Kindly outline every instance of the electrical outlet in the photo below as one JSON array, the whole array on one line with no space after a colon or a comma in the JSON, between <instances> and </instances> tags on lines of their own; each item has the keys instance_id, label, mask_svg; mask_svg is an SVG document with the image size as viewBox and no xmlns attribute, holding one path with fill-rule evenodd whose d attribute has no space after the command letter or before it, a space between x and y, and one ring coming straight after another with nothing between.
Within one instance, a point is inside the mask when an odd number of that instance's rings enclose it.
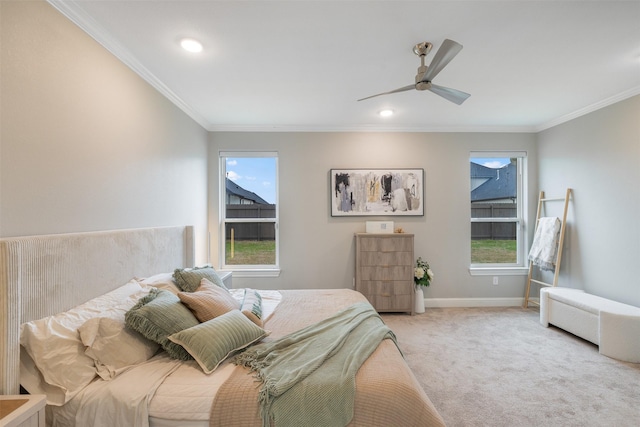
<instances>
[{"instance_id":1,"label":"electrical outlet","mask_svg":"<svg viewBox=\"0 0 640 427\"><path fill-rule=\"evenodd\" d=\"M498 276L493 276L493 285L498 285L499 281L499 280Z\"/></svg>"}]
</instances>

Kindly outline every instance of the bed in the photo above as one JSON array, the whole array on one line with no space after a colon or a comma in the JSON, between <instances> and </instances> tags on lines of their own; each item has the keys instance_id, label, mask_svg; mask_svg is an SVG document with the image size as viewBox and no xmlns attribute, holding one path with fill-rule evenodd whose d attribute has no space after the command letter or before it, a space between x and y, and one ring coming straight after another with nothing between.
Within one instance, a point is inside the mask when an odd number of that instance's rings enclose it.
<instances>
[{"instance_id":1,"label":"bed","mask_svg":"<svg viewBox=\"0 0 640 427\"><path fill-rule=\"evenodd\" d=\"M133 304L144 295L162 293L153 278L163 278L175 270L194 266L192 226L179 226L0 239L0 326L2 333L0 344L0 393L17 394L21 384L31 393L44 393L26 377L43 376L19 342L26 337L25 325L32 325L55 316L66 316L79 306L114 295ZM131 425L131 417L136 417L135 425L158 427L177 426L261 426L259 387L250 369L234 364L231 357L222 359L211 374L206 374L200 359L182 361L170 357L161 349L144 362L111 374L107 379L93 374L89 383L60 401L48 394L47 423L55 425L82 425L82 420L92 420L94 425ZM383 338L355 373L355 397L349 426L385 426L401 424L405 426L442 426L444 422L414 377L393 340ZM246 352L265 343L279 342L281 337L311 328L357 306L366 311L368 303L362 295L349 289L254 291L264 304L262 329L269 335L251 343ZM248 290L230 289L229 293L238 301L247 300ZM125 287L129 293L123 298Z\"/></svg>"}]
</instances>

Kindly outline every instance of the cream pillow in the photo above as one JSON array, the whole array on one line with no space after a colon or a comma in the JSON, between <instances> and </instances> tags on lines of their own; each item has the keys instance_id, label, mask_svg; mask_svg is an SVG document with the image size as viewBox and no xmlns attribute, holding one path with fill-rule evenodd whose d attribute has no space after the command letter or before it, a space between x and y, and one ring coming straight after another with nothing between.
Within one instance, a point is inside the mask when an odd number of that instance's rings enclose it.
<instances>
[{"instance_id":1,"label":"cream pillow","mask_svg":"<svg viewBox=\"0 0 640 427\"><path fill-rule=\"evenodd\" d=\"M156 288L161 289L167 290L176 295L180 290L177 286L173 278L173 273L160 273L149 277L141 279L137 279L139 283L143 286L151 286Z\"/></svg>"},{"instance_id":2,"label":"cream pillow","mask_svg":"<svg viewBox=\"0 0 640 427\"><path fill-rule=\"evenodd\" d=\"M110 380L130 367L144 362L152 357L160 348L159 344L145 338L137 332L125 327L124 313L116 318L103 317L90 319L79 328L80 338L86 347L85 354L94 360L98 375L105 380Z\"/></svg>"},{"instance_id":3,"label":"cream pillow","mask_svg":"<svg viewBox=\"0 0 640 427\"><path fill-rule=\"evenodd\" d=\"M207 279L203 278L199 287L193 292L179 292L178 296L183 304L187 306L195 316L201 323L222 315L234 309L240 309L240 304L227 290L215 285Z\"/></svg>"},{"instance_id":4,"label":"cream pillow","mask_svg":"<svg viewBox=\"0 0 640 427\"><path fill-rule=\"evenodd\" d=\"M134 294L145 292L137 281L132 280L126 284L112 291L62 313L25 323L21 325L20 344L30 357L46 384L40 387L47 390L47 403L56 406L62 406L92 381L97 375L94 359L85 354L85 347L80 339L78 329L90 318L103 316L107 313L123 312L135 304Z\"/></svg>"}]
</instances>

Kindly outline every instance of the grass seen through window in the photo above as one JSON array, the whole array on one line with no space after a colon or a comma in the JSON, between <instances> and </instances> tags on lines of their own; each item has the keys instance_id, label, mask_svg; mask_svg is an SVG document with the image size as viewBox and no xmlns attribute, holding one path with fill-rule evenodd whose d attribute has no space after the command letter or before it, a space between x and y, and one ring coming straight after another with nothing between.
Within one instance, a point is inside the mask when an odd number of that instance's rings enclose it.
<instances>
[{"instance_id":1,"label":"grass seen through window","mask_svg":"<svg viewBox=\"0 0 640 427\"><path fill-rule=\"evenodd\" d=\"M517 247L516 240L492 240L486 239L484 240L471 240L471 260L472 264L493 263L517 263Z\"/></svg>"},{"instance_id":2,"label":"grass seen through window","mask_svg":"<svg viewBox=\"0 0 640 427\"><path fill-rule=\"evenodd\" d=\"M274 265L276 261L275 258L275 240L264 240L260 241L254 240L236 240L232 251L231 241L227 240L226 245L226 264L231 265Z\"/></svg>"},{"instance_id":3,"label":"grass seen through window","mask_svg":"<svg viewBox=\"0 0 640 427\"><path fill-rule=\"evenodd\" d=\"M251 240L247 241L234 241L233 258L230 241L227 241L226 253L227 255L226 263L232 265L270 265L275 264L275 241L271 240L260 241ZM471 260L473 264L490 263L517 263L516 240L486 240L471 240Z\"/></svg>"}]
</instances>

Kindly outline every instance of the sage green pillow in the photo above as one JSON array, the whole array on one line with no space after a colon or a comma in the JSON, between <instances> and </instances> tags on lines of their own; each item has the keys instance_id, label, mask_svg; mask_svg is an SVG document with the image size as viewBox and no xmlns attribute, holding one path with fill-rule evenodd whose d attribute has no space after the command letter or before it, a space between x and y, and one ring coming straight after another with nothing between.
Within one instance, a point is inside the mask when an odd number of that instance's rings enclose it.
<instances>
[{"instance_id":1,"label":"sage green pillow","mask_svg":"<svg viewBox=\"0 0 640 427\"><path fill-rule=\"evenodd\" d=\"M197 362L206 375L212 373L219 365L223 361L234 352L242 349L267 336L268 332L256 325L238 310L234 309L220 316L190 328L169 336L169 340L184 347Z\"/></svg>"},{"instance_id":2,"label":"sage green pillow","mask_svg":"<svg viewBox=\"0 0 640 427\"><path fill-rule=\"evenodd\" d=\"M228 289L224 284L212 266L205 266L203 267L196 267L189 269L175 269L174 271L173 278L177 286L184 292L195 292L200 285L203 278L205 278L214 284L228 291Z\"/></svg>"},{"instance_id":3,"label":"sage green pillow","mask_svg":"<svg viewBox=\"0 0 640 427\"><path fill-rule=\"evenodd\" d=\"M137 304L125 314L125 322L126 326L138 332L146 338L159 344L173 358L183 360L192 360L190 354L181 346L174 343L167 338L171 335L199 324L198 321L188 308L181 303L179 297L168 291L154 288L149 291L149 294L140 299Z\"/></svg>"}]
</instances>

